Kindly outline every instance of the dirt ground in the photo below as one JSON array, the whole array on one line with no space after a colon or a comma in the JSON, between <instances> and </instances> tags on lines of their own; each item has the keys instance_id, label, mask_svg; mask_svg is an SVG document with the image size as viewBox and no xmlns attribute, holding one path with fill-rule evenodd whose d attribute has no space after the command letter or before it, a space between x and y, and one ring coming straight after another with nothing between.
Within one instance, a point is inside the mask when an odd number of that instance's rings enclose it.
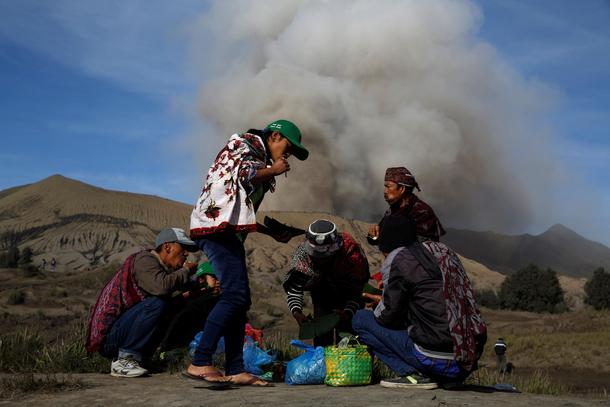
<instances>
[{"instance_id":1,"label":"dirt ground","mask_svg":"<svg viewBox=\"0 0 610 407\"><path fill-rule=\"evenodd\" d=\"M52 394L34 394L0 401L0 406L61 406L65 407L78 406L119 406L132 405L155 406L258 406L262 405L287 406L400 406L409 405L442 407L457 406L519 406L534 405L538 407L547 406L597 406L608 405L608 401L497 392L486 393L479 389L457 391L439 390L417 390L387 389L377 385L346 388L334 388L323 385L309 386L289 386L281 383L269 388L258 388L244 387L221 391L214 391L200 387L196 381L185 379L178 375L158 374L149 377L133 379L116 378L101 374L71 375L92 386L86 389Z\"/></svg>"}]
</instances>

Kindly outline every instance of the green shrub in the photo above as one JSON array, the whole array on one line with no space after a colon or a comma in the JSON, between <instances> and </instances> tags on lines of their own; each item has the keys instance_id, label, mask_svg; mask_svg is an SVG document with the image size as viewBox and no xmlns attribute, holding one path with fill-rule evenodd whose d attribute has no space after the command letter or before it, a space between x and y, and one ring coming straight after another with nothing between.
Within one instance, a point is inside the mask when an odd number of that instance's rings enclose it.
<instances>
[{"instance_id":1,"label":"green shrub","mask_svg":"<svg viewBox=\"0 0 610 407\"><path fill-rule=\"evenodd\" d=\"M533 264L531 264L516 273L506 278L502 284L500 289L499 296L501 307L513 310L521 310L535 312L546 312L553 313L564 312L567 308L564 301L564 295L555 271L548 268L544 270Z\"/></svg>"},{"instance_id":2,"label":"green shrub","mask_svg":"<svg viewBox=\"0 0 610 407\"><path fill-rule=\"evenodd\" d=\"M15 305L22 304L25 302L26 296L24 291L20 289L13 289L9 291L7 302L8 305Z\"/></svg>"},{"instance_id":3,"label":"green shrub","mask_svg":"<svg viewBox=\"0 0 610 407\"><path fill-rule=\"evenodd\" d=\"M584 287L586 296L585 303L592 306L597 310L606 309L610 309L610 273L605 272L604 268L597 268L594 272L590 280L588 280Z\"/></svg>"}]
</instances>

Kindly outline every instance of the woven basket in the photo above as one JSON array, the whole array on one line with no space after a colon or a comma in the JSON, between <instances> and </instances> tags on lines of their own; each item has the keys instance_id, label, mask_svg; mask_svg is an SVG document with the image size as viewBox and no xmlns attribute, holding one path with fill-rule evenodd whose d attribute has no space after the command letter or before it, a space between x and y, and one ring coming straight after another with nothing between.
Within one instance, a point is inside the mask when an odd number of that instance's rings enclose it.
<instances>
[{"instance_id":1,"label":"woven basket","mask_svg":"<svg viewBox=\"0 0 610 407\"><path fill-rule=\"evenodd\" d=\"M366 385L371 382L372 366L372 359L365 345L358 344L340 348L335 346L324 347L326 370L325 384L332 386L351 386Z\"/></svg>"}]
</instances>

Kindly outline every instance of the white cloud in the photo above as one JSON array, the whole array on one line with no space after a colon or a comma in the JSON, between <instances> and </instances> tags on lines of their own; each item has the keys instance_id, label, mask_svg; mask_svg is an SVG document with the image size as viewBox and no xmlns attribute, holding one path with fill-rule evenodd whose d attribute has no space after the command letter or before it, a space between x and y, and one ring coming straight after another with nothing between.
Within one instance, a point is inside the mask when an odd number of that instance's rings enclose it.
<instances>
[{"instance_id":1,"label":"white cloud","mask_svg":"<svg viewBox=\"0 0 610 407\"><path fill-rule=\"evenodd\" d=\"M0 37L47 56L92 76L115 81L130 89L149 94L167 97L192 91L192 86L185 68L188 56L187 41L187 29L194 16L206 9L202 2L194 0L184 0L177 2L134 0L108 0L99 2L89 1L57 0L46 2L31 0L7 1L0 3Z\"/></svg>"}]
</instances>

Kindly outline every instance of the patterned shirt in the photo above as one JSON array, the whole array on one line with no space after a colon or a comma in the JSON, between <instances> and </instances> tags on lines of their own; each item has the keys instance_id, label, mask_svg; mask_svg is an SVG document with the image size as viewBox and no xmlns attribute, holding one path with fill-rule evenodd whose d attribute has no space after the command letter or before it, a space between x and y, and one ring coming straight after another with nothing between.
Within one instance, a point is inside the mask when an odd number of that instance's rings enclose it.
<instances>
[{"instance_id":1,"label":"patterned shirt","mask_svg":"<svg viewBox=\"0 0 610 407\"><path fill-rule=\"evenodd\" d=\"M199 198L191 214L191 237L196 238L210 234L227 231L236 233L243 232L248 233L256 230L256 221L255 212L262 199L262 195L268 191L273 192L275 187L275 179L256 185L252 181L258 169L265 168L271 163L259 130L250 130L245 133L232 135L227 144L219 153L208 172ZM258 198L253 203L253 195Z\"/></svg>"},{"instance_id":2,"label":"patterned shirt","mask_svg":"<svg viewBox=\"0 0 610 407\"><path fill-rule=\"evenodd\" d=\"M297 248L292 258L289 271L283 285L286 295L287 304L291 312L303 309L303 291L314 291L322 288L328 291L334 291L336 298L340 300L345 311L353 314L360 306L362 289L370 278L368 262L361 248L348 233L339 233L339 237L342 241L341 247L329 265L323 268L317 265L306 252L304 248L305 242Z\"/></svg>"},{"instance_id":3,"label":"patterned shirt","mask_svg":"<svg viewBox=\"0 0 610 407\"><path fill-rule=\"evenodd\" d=\"M414 194L412 194L406 206L398 208L389 208L384 215L384 217L394 213L399 213L412 218L415 224L416 234L422 240L430 240L438 242L442 236L446 233L438 218L431 207ZM379 223L383 222L383 218Z\"/></svg>"}]
</instances>

